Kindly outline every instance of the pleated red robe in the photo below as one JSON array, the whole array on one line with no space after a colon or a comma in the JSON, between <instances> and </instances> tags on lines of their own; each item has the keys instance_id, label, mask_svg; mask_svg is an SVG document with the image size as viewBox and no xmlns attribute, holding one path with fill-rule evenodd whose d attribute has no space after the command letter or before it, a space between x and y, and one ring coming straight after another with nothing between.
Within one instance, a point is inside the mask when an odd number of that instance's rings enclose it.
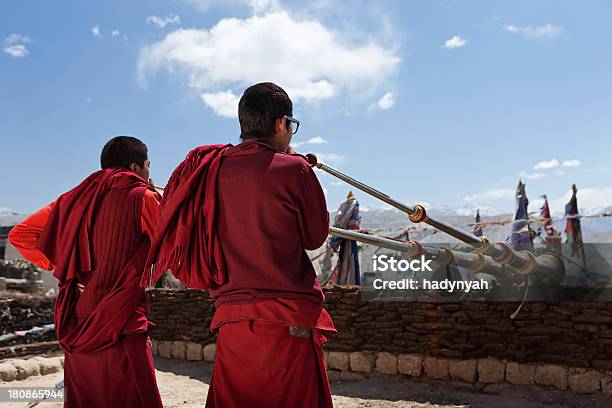
<instances>
[{"instance_id":1,"label":"pleated red robe","mask_svg":"<svg viewBox=\"0 0 612 408\"><path fill-rule=\"evenodd\" d=\"M162 403L157 388L153 363L147 337L153 326L145 316L145 292L139 285L150 244L150 235L157 218L158 195L147 189L146 182L133 173L118 169L108 169L94 173L76 188L61 196L57 201L25 220L11 231L9 239L26 258L47 269L53 268L60 288L56 301L55 326L59 341L65 352L65 407L161 407ZM82 294L76 289L76 282L84 283L85 289Z\"/></svg>"}]
</instances>

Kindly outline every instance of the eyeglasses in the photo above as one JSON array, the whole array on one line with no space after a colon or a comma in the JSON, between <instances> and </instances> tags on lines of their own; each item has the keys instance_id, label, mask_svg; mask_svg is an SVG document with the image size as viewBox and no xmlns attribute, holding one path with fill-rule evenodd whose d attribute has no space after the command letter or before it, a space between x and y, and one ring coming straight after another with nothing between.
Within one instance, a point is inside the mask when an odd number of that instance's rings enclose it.
<instances>
[{"instance_id":1,"label":"eyeglasses","mask_svg":"<svg viewBox=\"0 0 612 408\"><path fill-rule=\"evenodd\" d=\"M299 120L293 118L293 117L286 115L284 115L284 117L289 123L294 124L295 124L295 129L293 129L292 134L296 134L299 128L300 122Z\"/></svg>"}]
</instances>

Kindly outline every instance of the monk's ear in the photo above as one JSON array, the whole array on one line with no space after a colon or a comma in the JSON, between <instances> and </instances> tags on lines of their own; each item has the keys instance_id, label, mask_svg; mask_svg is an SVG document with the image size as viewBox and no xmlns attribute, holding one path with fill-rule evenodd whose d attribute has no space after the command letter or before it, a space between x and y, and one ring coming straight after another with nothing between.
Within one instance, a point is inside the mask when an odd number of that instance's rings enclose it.
<instances>
[{"instance_id":1,"label":"monk's ear","mask_svg":"<svg viewBox=\"0 0 612 408\"><path fill-rule=\"evenodd\" d=\"M276 119L275 124L275 134L277 135L281 135L286 133L286 120L283 116L283 118L280 118Z\"/></svg>"},{"instance_id":2,"label":"monk's ear","mask_svg":"<svg viewBox=\"0 0 612 408\"><path fill-rule=\"evenodd\" d=\"M133 173L139 174L139 173L141 170L140 166L139 166L135 163L131 163L129 167L128 167L130 171L135 172Z\"/></svg>"}]
</instances>

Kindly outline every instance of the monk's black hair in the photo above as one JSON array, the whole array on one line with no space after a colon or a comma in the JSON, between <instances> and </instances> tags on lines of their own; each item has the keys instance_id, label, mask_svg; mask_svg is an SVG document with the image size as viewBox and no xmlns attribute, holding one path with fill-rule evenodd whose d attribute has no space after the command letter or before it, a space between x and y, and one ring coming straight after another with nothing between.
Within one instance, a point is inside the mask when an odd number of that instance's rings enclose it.
<instances>
[{"instance_id":1,"label":"monk's black hair","mask_svg":"<svg viewBox=\"0 0 612 408\"><path fill-rule=\"evenodd\" d=\"M133 163L137 164L138 166L143 167L148 155L148 151L147 147L143 142L136 138L128 136L118 136L109 140L103 147L101 155L101 165L102 169L117 167L122 167L127 168Z\"/></svg>"},{"instance_id":2,"label":"monk's black hair","mask_svg":"<svg viewBox=\"0 0 612 408\"><path fill-rule=\"evenodd\" d=\"M239 102L238 111L242 139L265 139L273 135L275 131L275 121L285 115L292 116L292 101L284 90L277 85L268 82L254 85L246 89Z\"/></svg>"}]
</instances>

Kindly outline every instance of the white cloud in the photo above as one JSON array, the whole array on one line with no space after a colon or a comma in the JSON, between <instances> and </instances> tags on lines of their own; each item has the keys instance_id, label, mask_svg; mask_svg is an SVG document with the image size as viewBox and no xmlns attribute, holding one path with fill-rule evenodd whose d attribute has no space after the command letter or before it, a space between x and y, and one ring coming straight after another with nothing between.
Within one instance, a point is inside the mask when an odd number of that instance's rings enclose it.
<instances>
[{"instance_id":1,"label":"white cloud","mask_svg":"<svg viewBox=\"0 0 612 408\"><path fill-rule=\"evenodd\" d=\"M559 166L559 161L556 159L546 161L542 161L536 164L533 168L537 170L542 169L549 169L554 168Z\"/></svg>"},{"instance_id":2,"label":"white cloud","mask_svg":"<svg viewBox=\"0 0 612 408\"><path fill-rule=\"evenodd\" d=\"M331 166L339 165L345 162L346 158L345 156L334 153L314 153L319 161L326 164L333 165Z\"/></svg>"},{"instance_id":3,"label":"white cloud","mask_svg":"<svg viewBox=\"0 0 612 408\"><path fill-rule=\"evenodd\" d=\"M538 172L528 173L524 171L519 172L519 177L522 178L529 180L535 180L543 178L547 176L547 173ZM547 169L550 167L537 167L540 169Z\"/></svg>"},{"instance_id":4,"label":"white cloud","mask_svg":"<svg viewBox=\"0 0 612 408\"><path fill-rule=\"evenodd\" d=\"M453 37L445 41L443 47L449 49L459 48L464 46L467 44L467 40L463 39L459 36L453 36Z\"/></svg>"},{"instance_id":5,"label":"white cloud","mask_svg":"<svg viewBox=\"0 0 612 408\"><path fill-rule=\"evenodd\" d=\"M238 118L238 109L239 97L230 90L213 93L202 93L201 97L205 104L212 109L217 115L230 118Z\"/></svg>"},{"instance_id":6,"label":"white cloud","mask_svg":"<svg viewBox=\"0 0 612 408\"><path fill-rule=\"evenodd\" d=\"M336 90L334 86L326 80L321 80L317 82L304 84L303 86L293 87L285 87L286 92L294 99L317 100L321 100L330 98L334 96L336 92Z\"/></svg>"},{"instance_id":7,"label":"white cloud","mask_svg":"<svg viewBox=\"0 0 612 408\"><path fill-rule=\"evenodd\" d=\"M319 136L316 137L312 138L305 141L292 143L292 147L297 148L301 146L310 144L311 145L315 145L326 144L329 142L323 138Z\"/></svg>"},{"instance_id":8,"label":"white cloud","mask_svg":"<svg viewBox=\"0 0 612 408\"><path fill-rule=\"evenodd\" d=\"M561 26L558 26L548 23L542 26L524 26L506 25L504 29L509 32L519 34L528 39L550 39L558 36L562 33L563 29Z\"/></svg>"},{"instance_id":9,"label":"white cloud","mask_svg":"<svg viewBox=\"0 0 612 408\"><path fill-rule=\"evenodd\" d=\"M323 138L319 136L317 136L306 141L305 143L308 144L325 144L329 142Z\"/></svg>"},{"instance_id":10,"label":"white cloud","mask_svg":"<svg viewBox=\"0 0 612 408\"><path fill-rule=\"evenodd\" d=\"M16 44L18 45L13 45L6 47L4 47L3 51L7 54L15 58L22 58L28 55L29 51L25 45L21 44Z\"/></svg>"},{"instance_id":11,"label":"white cloud","mask_svg":"<svg viewBox=\"0 0 612 408\"><path fill-rule=\"evenodd\" d=\"M555 175L560 176L566 175L564 174L566 173L562 170L558 169L555 171Z\"/></svg>"},{"instance_id":12,"label":"white cloud","mask_svg":"<svg viewBox=\"0 0 612 408\"><path fill-rule=\"evenodd\" d=\"M27 36L19 34L13 33L3 40L3 46L4 44L3 50L5 53L15 58L21 58L25 57L29 54L29 50L25 44L31 43L31 38Z\"/></svg>"},{"instance_id":13,"label":"white cloud","mask_svg":"<svg viewBox=\"0 0 612 408\"><path fill-rule=\"evenodd\" d=\"M389 109L394 106L395 102L394 94L391 92L387 92L378 102L377 104L379 108L384 110Z\"/></svg>"},{"instance_id":14,"label":"white cloud","mask_svg":"<svg viewBox=\"0 0 612 408\"><path fill-rule=\"evenodd\" d=\"M334 181L330 182L330 185L335 186L344 186L346 183L340 180L336 181Z\"/></svg>"},{"instance_id":15,"label":"white cloud","mask_svg":"<svg viewBox=\"0 0 612 408\"><path fill-rule=\"evenodd\" d=\"M116 38L121 37L121 39L125 40L126 42L128 39L129 38L125 35L122 35L120 31L118 30L113 30L111 33L112 37Z\"/></svg>"},{"instance_id":16,"label":"white cloud","mask_svg":"<svg viewBox=\"0 0 612 408\"><path fill-rule=\"evenodd\" d=\"M87 97L86 100L87 103L93 103L93 99L91 97Z\"/></svg>"},{"instance_id":17,"label":"white cloud","mask_svg":"<svg viewBox=\"0 0 612 408\"><path fill-rule=\"evenodd\" d=\"M575 160L565 160L562 164L563 167L577 167L582 165L581 161L579 160L573 159Z\"/></svg>"},{"instance_id":18,"label":"white cloud","mask_svg":"<svg viewBox=\"0 0 612 408\"><path fill-rule=\"evenodd\" d=\"M481 200L503 198L512 197L515 195L515 191L511 189L492 189L487 191L479 193L475 193L464 197L464 200L469 201L477 201Z\"/></svg>"},{"instance_id":19,"label":"white cloud","mask_svg":"<svg viewBox=\"0 0 612 408\"><path fill-rule=\"evenodd\" d=\"M401 60L394 49L383 47L372 40L358 44L347 44L340 35L312 19L296 20L284 11L244 19L225 18L209 29L178 29L170 33L162 40L141 49L138 66L140 80L144 85L148 78L163 70L184 78L191 88L207 94L215 94L222 90L240 94L245 87L262 81L272 81L283 87L294 101L302 100L309 102L327 100L344 92L349 93L355 99L378 90L397 69Z\"/></svg>"},{"instance_id":20,"label":"white cloud","mask_svg":"<svg viewBox=\"0 0 612 408\"><path fill-rule=\"evenodd\" d=\"M169 16L165 17L155 16L157 15L148 16L146 20L147 24L152 24L156 25L161 28L165 28L168 24L180 24L181 20L179 15L170 14Z\"/></svg>"},{"instance_id":21,"label":"white cloud","mask_svg":"<svg viewBox=\"0 0 612 408\"><path fill-rule=\"evenodd\" d=\"M526 174L524 176L525 178L530 180L534 180L542 178L546 176L546 174L542 173L534 172L536 173L532 173Z\"/></svg>"},{"instance_id":22,"label":"white cloud","mask_svg":"<svg viewBox=\"0 0 612 408\"><path fill-rule=\"evenodd\" d=\"M97 24L93 26L91 30L94 37L101 39L103 36L101 32L99 24Z\"/></svg>"}]
</instances>

